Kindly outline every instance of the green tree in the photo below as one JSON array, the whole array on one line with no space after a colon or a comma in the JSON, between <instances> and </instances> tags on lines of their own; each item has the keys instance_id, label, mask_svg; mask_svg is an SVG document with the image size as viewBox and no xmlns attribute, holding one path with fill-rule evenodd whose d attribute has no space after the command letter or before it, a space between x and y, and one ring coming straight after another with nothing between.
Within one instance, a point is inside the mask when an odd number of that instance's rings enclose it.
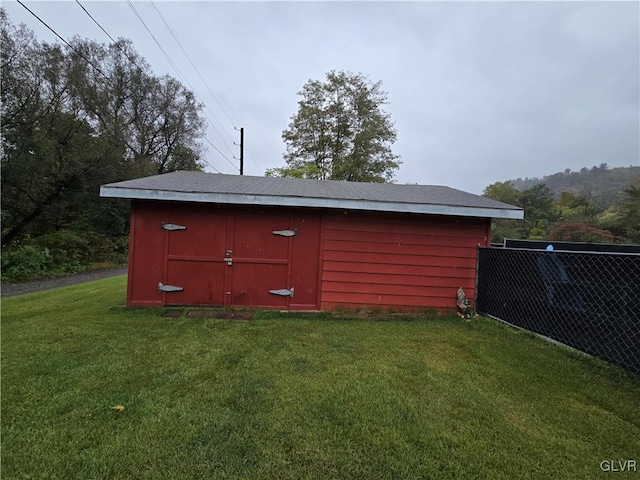
<instances>
[{"instance_id":1,"label":"green tree","mask_svg":"<svg viewBox=\"0 0 640 480\"><path fill-rule=\"evenodd\" d=\"M78 111L86 117L99 134L104 135L131 165L137 176L169 172L181 165L187 165L196 170L202 170L203 166L200 157L203 148L201 142L206 124L201 112L203 105L196 101L194 94L171 76L157 77L153 75L146 61L138 55L129 40L119 39L116 43L106 46L90 40L74 38L67 53L69 59L68 78L72 79L70 87L78 106ZM99 66L102 74L96 72L86 59ZM192 161L185 164L187 150Z\"/></svg>"},{"instance_id":2,"label":"green tree","mask_svg":"<svg viewBox=\"0 0 640 480\"><path fill-rule=\"evenodd\" d=\"M593 199L590 193L586 194L577 194L570 192L562 191L555 202L555 216L560 219L567 221L572 220L585 222L590 224L594 223L601 210L596 199Z\"/></svg>"},{"instance_id":3,"label":"green tree","mask_svg":"<svg viewBox=\"0 0 640 480\"><path fill-rule=\"evenodd\" d=\"M520 204L525 210L525 217L523 225L523 234L525 238L538 239L545 239L551 227L551 224L556 218L553 193L547 185L543 183L539 183L521 193Z\"/></svg>"},{"instance_id":4,"label":"green tree","mask_svg":"<svg viewBox=\"0 0 640 480\"><path fill-rule=\"evenodd\" d=\"M510 180L505 182L496 182L486 187L483 192L482 196L498 201L512 205L520 206L520 201L522 194L519 190L518 191Z\"/></svg>"},{"instance_id":5,"label":"green tree","mask_svg":"<svg viewBox=\"0 0 640 480\"><path fill-rule=\"evenodd\" d=\"M510 180L505 182L496 182L486 187L483 192L482 196L511 205L520 206L521 192L516 189ZM508 219L493 219L491 226L491 241L495 243L499 243L503 242L504 238L514 238L516 239L523 238L520 225L520 221Z\"/></svg>"},{"instance_id":6,"label":"green tree","mask_svg":"<svg viewBox=\"0 0 640 480\"><path fill-rule=\"evenodd\" d=\"M6 140L17 148L8 149L2 157L2 246L7 245L27 232L37 236L66 226L71 222L76 222L88 206L77 197L90 189L95 195L100 181L110 178L107 171L113 164L108 147L86 122L75 118L72 114L55 112L40 117L34 123L21 125L6 134Z\"/></svg>"},{"instance_id":7,"label":"green tree","mask_svg":"<svg viewBox=\"0 0 640 480\"><path fill-rule=\"evenodd\" d=\"M326 81L309 80L298 93L301 97L298 112L292 116L288 128L283 131L282 137L286 145L285 161L288 167L269 169L266 175L365 182L379 182L392 181L395 173L401 163L391 148L397 137L397 133L389 114L381 108L387 103L387 94L383 91L381 82L372 83L364 75L341 71L330 71L326 76Z\"/></svg>"},{"instance_id":8,"label":"green tree","mask_svg":"<svg viewBox=\"0 0 640 480\"><path fill-rule=\"evenodd\" d=\"M631 184L624 188L618 200L610 210L600 218L600 226L609 230L622 239L622 240L640 244L640 176L637 176Z\"/></svg>"},{"instance_id":9,"label":"green tree","mask_svg":"<svg viewBox=\"0 0 640 480\"><path fill-rule=\"evenodd\" d=\"M23 238L32 238L59 230L92 231L110 235L124 235L128 228L128 203L120 200L105 200L98 197L99 184L180 169L201 170L201 139L205 124L200 114L202 106L195 101L194 95L172 77L154 77L145 61L135 51L130 41L122 39L108 47L93 41L74 38L69 47L39 42L28 28L11 24L4 10L0 9L0 31L2 46L0 53L1 97L0 151L2 190L2 245L6 246Z\"/></svg>"}]
</instances>

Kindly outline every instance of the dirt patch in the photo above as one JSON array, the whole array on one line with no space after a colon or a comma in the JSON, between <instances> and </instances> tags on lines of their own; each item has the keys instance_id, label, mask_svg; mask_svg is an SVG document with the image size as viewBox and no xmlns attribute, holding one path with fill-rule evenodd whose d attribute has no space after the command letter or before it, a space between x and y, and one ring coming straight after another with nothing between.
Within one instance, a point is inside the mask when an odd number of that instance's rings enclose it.
<instances>
[{"instance_id":1,"label":"dirt patch","mask_svg":"<svg viewBox=\"0 0 640 480\"><path fill-rule=\"evenodd\" d=\"M192 310L187 312L187 317L192 318L209 318L222 319L245 320L253 320L253 312L241 312L222 310Z\"/></svg>"},{"instance_id":2,"label":"dirt patch","mask_svg":"<svg viewBox=\"0 0 640 480\"><path fill-rule=\"evenodd\" d=\"M223 310L203 309L189 310L185 311L181 309L170 309L165 312L164 316L170 318L180 318L184 316L188 318L222 319L239 320L253 320L253 312Z\"/></svg>"}]
</instances>

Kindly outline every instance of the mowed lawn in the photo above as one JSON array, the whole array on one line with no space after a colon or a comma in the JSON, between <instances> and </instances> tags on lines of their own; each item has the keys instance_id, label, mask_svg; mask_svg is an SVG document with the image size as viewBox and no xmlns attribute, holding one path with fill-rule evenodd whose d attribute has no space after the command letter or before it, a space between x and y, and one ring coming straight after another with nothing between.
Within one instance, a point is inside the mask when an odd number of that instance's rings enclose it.
<instances>
[{"instance_id":1,"label":"mowed lawn","mask_svg":"<svg viewBox=\"0 0 640 480\"><path fill-rule=\"evenodd\" d=\"M313 317L256 312L253 321L163 317L163 310L126 309L116 306L124 302L126 278L122 277L2 300L1 479L206 479L229 478L266 479L405 479L542 479L611 477L599 468L602 461L640 460L640 380L625 371L483 318L467 323L455 317L398 319L337 319L324 314ZM640 472L618 472L615 478L636 477ZM116 404L126 407L121 413L111 408Z\"/></svg>"}]
</instances>

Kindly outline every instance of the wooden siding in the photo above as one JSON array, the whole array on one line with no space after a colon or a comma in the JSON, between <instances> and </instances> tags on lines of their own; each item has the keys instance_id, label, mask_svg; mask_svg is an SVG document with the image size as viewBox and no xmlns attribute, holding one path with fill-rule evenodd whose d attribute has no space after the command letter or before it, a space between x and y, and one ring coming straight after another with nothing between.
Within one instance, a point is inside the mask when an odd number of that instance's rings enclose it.
<instances>
[{"instance_id":1,"label":"wooden siding","mask_svg":"<svg viewBox=\"0 0 640 480\"><path fill-rule=\"evenodd\" d=\"M238 306L293 309L380 308L407 310L426 308L455 309L456 289L462 286L469 297L474 295L477 244L488 245L490 219L432 216L412 214L375 214L366 212L230 206L171 202L134 201L132 206L128 294L127 304L140 306L165 304ZM157 292L159 282L185 288L182 292ZM274 296L269 289L287 289L295 287L295 297ZM187 226L186 230L169 231L161 229L162 221ZM273 236L273 230L295 230L296 237ZM228 266L226 258L234 259Z\"/></svg>"},{"instance_id":2,"label":"wooden siding","mask_svg":"<svg viewBox=\"0 0 640 480\"><path fill-rule=\"evenodd\" d=\"M391 308L401 310L432 308L440 310L455 309L456 291L462 286L469 297L473 297L475 280L477 244L487 245L490 223L488 219L406 215L375 215L350 213L331 214L326 217L322 247L323 263L321 289L322 309L349 308Z\"/></svg>"},{"instance_id":3,"label":"wooden siding","mask_svg":"<svg viewBox=\"0 0 640 480\"><path fill-rule=\"evenodd\" d=\"M158 283L163 277L163 269L164 241L158 241L158 237L162 237L160 228L161 222L165 220L165 208L157 203L132 201L131 211L128 272L127 304L131 306L154 306L163 304L162 294L157 289Z\"/></svg>"}]
</instances>

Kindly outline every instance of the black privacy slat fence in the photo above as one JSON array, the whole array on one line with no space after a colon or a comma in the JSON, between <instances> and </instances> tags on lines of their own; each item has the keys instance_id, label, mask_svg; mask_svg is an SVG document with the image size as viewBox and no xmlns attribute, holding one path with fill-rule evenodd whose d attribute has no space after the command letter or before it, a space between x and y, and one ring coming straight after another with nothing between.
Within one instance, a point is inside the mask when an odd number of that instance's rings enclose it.
<instances>
[{"instance_id":1,"label":"black privacy slat fence","mask_svg":"<svg viewBox=\"0 0 640 480\"><path fill-rule=\"evenodd\" d=\"M476 309L479 313L492 316L510 324L542 335L640 374L640 255L636 254L554 251L507 248L489 248L479 247Z\"/></svg>"}]
</instances>

